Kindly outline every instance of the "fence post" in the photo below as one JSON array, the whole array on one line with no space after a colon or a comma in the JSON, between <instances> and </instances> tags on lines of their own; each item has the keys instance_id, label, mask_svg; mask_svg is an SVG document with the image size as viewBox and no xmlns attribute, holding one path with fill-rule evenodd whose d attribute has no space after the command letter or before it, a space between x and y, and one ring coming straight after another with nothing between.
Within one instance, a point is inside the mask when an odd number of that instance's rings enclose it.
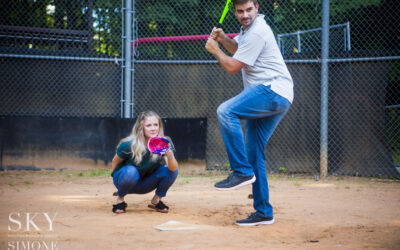
<instances>
[{"instance_id":1,"label":"fence post","mask_svg":"<svg viewBox=\"0 0 400 250\"><path fill-rule=\"evenodd\" d=\"M350 51L351 50L350 35L350 24L348 21L346 24L347 30L346 28L347 32L347 51Z\"/></svg>"},{"instance_id":2,"label":"fence post","mask_svg":"<svg viewBox=\"0 0 400 250\"><path fill-rule=\"evenodd\" d=\"M279 49L281 49L281 43L280 36L278 33L277 37L277 41ZM283 51L281 50L282 55L283 53Z\"/></svg>"},{"instance_id":3,"label":"fence post","mask_svg":"<svg viewBox=\"0 0 400 250\"><path fill-rule=\"evenodd\" d=\"M301 53L301 44L300 31L297 31L297 45L298 53Z\"/></svg>"},{"instance_id":4,"label":"fence post","mask_svg":"<svg viewBox=\"0 0 400 250\"><path fill-rule=\"evenodd\" d=\"M328 170L328 74L329 46L329 0L322 0L322 35L321 76L321 98L320 131L320 178L322 179L326 178Z\"/></svg>"},{"instance_id":5,"label":"fence post","mask_svg":"<svg viewBox=\"0 0 400 250\"><path fill-rule=\"evenodd\" d=\"M87 24L88 32L88 51L91 55L93 52L93 1L95 0L89 0L88 3L88 26Z\"/></svg>"},{"instance_id":6,"label":"fence post","mask_svg":"<svg viewBox=\"0 0 400 250\"><path fill-rule=\"evenodd\" d=\"M134 98L135 76L135 61L134 63L135 58L135 54L136 50L134 46L135 46L135 42L136 36L135 38L136 33L134 32L132 34L132 38L130 43L131 51L131 86L132 86L131 90L130 113L131 111L130 117L133 118L134 116ZM131 31L136 31L134 30L136 29L135 25L136 23L135 16L135 0L132 0L132 7L131 16L133 20L132 19L131 25L132 23Z\"/></svg>"},{"instance_id":7,"label":"fence post","mask_svg":"<svg viewBox=\"0 0 400 250\"><path fill-rule=\"evenodd\" d=\"M125 50L124 52L125 58L124 87L123 99L124 103L123 108L124 106L123 118L131 118L131 109L134 107L131 107L132 99L131 101L131 96L132 72L133 74L132 65L132 50L131 46L132 38L132 0L126 0L125 8Z\"/></svg>"}]
</instances>

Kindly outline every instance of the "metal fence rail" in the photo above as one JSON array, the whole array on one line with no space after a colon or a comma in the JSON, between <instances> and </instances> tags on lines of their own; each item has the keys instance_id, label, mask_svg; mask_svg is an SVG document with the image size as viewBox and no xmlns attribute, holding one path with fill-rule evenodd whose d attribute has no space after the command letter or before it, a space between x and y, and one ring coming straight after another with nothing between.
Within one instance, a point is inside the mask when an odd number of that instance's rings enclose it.
<instances>
[{"instance_id":1,"label":"metal fence rail","mask_svg":"<svg viewBox=\"0 0 400 250\"><path fill-rule=\"evenodd\" d=\"M320 38L321 34L322 28L313 28L315 29L304 30L300 30L296 32L281 34L277 34L277 39L278 45L281 51L282 55L293 53L311 52L315 50L320 51L321 49L318 42ZM337 50L350 51L351 49L350 22L346 22L348 23L333 25L329 26L329 30L331 39L330 48L332 50ZM302 50L302 46L307 49L306 51Z\"/></svg>"},{"instance_id":2,"label":"metal fence rail","mask_svg":"<svg viewBox=\"0 0 400 250\"><path fill-rule=\"evenodd\" d=\"M163 117L174 118L187 118L204 117L208 118L206 163L208 169L227 169L228 161L218 126L216 111L219 104L242 91L241 74L230 75L221 69L214 57L204 49L205 39L219 19L225 3L212 0L153 0L84 0L28 0L24 1L2 1L0 7L0 116L133 117L145 109L153 109ZM390 0L364 1L331 0L329 20L329 53L325 60L328 69L327 122L328 174L339 175L377 176L399 178L400 147L400 38L397 25L400 21L400 1ZM274 172L320 174L321 102L321 87L322 45L321 34L323 14L321 1L275 1L259 0L259 12L265 14L265 19L274 32L294 81L295 87L295 102L266 147L267 171ZM238 33L240 28L231 8L223 24L224 32L233 34Z\"/></svg>"}]
</instances>

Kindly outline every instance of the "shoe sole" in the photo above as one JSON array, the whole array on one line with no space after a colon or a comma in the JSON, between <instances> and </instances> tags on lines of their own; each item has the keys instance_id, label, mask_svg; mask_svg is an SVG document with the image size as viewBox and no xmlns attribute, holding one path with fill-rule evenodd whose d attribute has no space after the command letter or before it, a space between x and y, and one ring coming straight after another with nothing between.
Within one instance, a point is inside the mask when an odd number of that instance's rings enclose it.
<instances>
[{"instance_id":1,"label":"shoe sole","mask_svg":"<svg viewBox=\"0 0 400 250\"><path fill-rule=\"evenodd\" d=\"M247 181L241 183L235 186L227 188L219 188L214 186L214 188L221 191L225 191L234 190L240 187L254 183L256 179L255 175L253 175L253 178Z\"/></svg>"},{"instance_id":2,"label":"shoe sole","mask_svg":"<svg viewBox=\"0 0 400 250\"><path fill-rule=\"evenodd\" d=\"M166 210L161 210L155 207L155 205L151 204L149 204L148 207L149 208L153 209L158 212L163 213L168 213L169 210L168 209Z\"/></svg>"},{"instance_id":3,"label":"shoe sole","mask_svg":"<svg viewBox=\"0 0 400 250\"><path fill-rule=\"evenodd\" d=\"M250 226L265 225L269 225L274 223L276 221L273 219L270 221L266 221L251 223L236 223L238 222L234 223L239 226Z\"/></svg>"}]
</instances>

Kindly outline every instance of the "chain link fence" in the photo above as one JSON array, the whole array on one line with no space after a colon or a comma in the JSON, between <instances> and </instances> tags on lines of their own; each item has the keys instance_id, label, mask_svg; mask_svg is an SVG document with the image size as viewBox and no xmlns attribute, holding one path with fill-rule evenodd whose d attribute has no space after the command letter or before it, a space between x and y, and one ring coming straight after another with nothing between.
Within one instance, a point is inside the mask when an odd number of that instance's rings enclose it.
<instances>
[{"instance_id":1,"label":"chain link fence","mask_svg":"<svg viewBox=\"0 0 400 250\"><path fill-rule=\"evenodd\" d=\"M25 1L0 1L0 64L1 86L0 97L1 115L24 116L57 116L80 117L105 117L120 116L121 69L119 64L121 47L121 21L122 17L121 2L113 0L101 1L89 0L85 1L69 0L29 0Z\"/></svg>"},{"instance_id":2,"label":"chain link fence","mask_svg":"<svg viewBox=\"0 0 400 250\"><path fill-rule=\"evenodd\" d=\"M349 23L351 33L350 49L344 53L330 49L329 78L329 128L330 172L334 174L351 175L399 177L400 127L400 34L395 24L400 22L400 1L389 0L385 1L353 1L347 5L331 2L331 23ZM343 6L346 10L343 14L339 11Z\"/></svg>"},{"instance_id":3,"label":"chain link fence","mask_svg":"<svg viewBox=\"0 0 400 250\"><path fill-rule=\"evenodd\" d=\"M126 44L132 44L132 67L128 69L132 77L131 94L132 117L144 110L153 109L163 117L176 118L207 117L206 160L208 169L227 169L229 165L217 122L216 111L219 104L239 93L242 89L241 74L229 75L204 48L206 38L219 19L226 1L204 0L134 0L132 9L126 8L126 0L69 0L30 0L13 3L2 1L0 20L0 60L1 90L0 95L1 115L67 116L88 117L119 117L122 113L124 85L126 78ZM398 178L400 163L400 37L398 29L400 2L395 0L350 1L330 0L329 57L329 122L328 126L329 158L328 172L335 175L377 176ZM267 170L273 172L320 174L321 54L322 9L321 0L299 1L275 1L259 0L260 11L273 30L295 84L295 98L292 107L277 129L266 148ZM223 23L223 31L234 36L241 29L231 9ZM126 33L127 23L126 14L132 14L132 42Z\"/></svg>"}]
</instances>

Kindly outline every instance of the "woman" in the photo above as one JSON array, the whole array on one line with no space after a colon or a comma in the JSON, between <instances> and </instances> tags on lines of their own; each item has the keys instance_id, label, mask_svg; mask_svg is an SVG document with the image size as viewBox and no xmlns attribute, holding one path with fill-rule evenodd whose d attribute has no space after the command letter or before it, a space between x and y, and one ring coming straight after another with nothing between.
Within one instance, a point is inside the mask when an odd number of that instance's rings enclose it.
<instances>
[{"instance_id":1,"label":"woman","mask_svg":"<svg viewBox=\"0 0 400 250\"><path fill-rule=\"evenodd\" d=\"M152 111L147 111L141 113L138 117L133 128L131 135L121 140L117 147L116 154L112 161L112 173L114 185L117 187L117 200L112 210L115 213L125 213L127 205L123 198L128 194L145 194L155 190L155 194L148 206L158 212L167 213L169 208L160 200L165 197L168 190L177 178L178 172L178 164L174 156L172 142L170 142L170 150L161 156L156 154L152 154L147 148L148 142L151 137L160 136L164 136L163 124L159 115Z\"/></svg>"}]
</instances>

